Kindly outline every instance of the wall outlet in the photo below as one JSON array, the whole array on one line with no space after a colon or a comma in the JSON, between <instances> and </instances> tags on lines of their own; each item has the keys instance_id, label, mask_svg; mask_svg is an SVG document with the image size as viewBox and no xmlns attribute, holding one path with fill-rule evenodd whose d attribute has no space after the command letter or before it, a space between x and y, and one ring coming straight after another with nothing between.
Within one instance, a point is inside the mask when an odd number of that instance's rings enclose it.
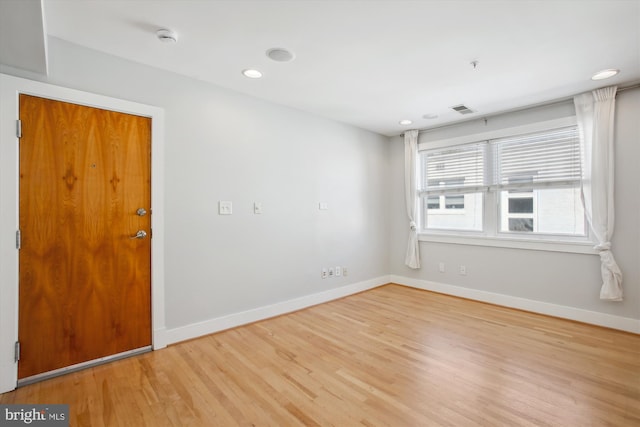
<instances>
[{"instance_id":1,"label":"wall outlet","mask_svg":"<svg viewBox=\"0 0 640 427\"><path fill-rule=\"evenodd\" d=\"M347 267L342 267L342 274L343 276L347 276L348 274L348 272Z\"/></svg>"},{"instance_id":2,"label":"wall outlet","mask_svg":"<svg viewBox=\"0 0 640 427\"><path fill-rule=\"evenodd\" d=\"M445 263L443 262L439 262L438 268L440 273L444 273L445 271Z\"/></svg>"},{"instance_id":3,"label":"wall outlet","mask_svg":"<svg viewBox=\"0 0 640 427\"><path fill-rule=\"evenodd\" d=\"M254 202L254 214L262 214L263 210L263 207L261 202Z\"/></svg>"},{"instance_id":4,"label":"wall outlet","mask_svg":"<svg viewBox=\"0 0 640 427\"><path fill-rule=\"evenodd\" d=\"M328 273L330 279L331 278L335 276L335 271L333 267L332 267L328 269Z\"/></svg>"},{"instance_id":5,"label":"wall outlet","mask_svg":"<svg viewBox=\"0 0 640 427\"><path fill-rule=\"evenodd\" d=\"M322 279L326 279L328 276L328 272L327 268L322 268L321 271L321 277Z\"/></svg>"},{"instance_id":6,"label":"wall outlet","mask_svg":"<svg viewBox=\"0 0 640 427\"><path fill-rule=\"evenodd\" d=\"M460 265L459 270L460 275L467 275L467 270L466 266L462 265Z\"/></svg>"},{"instance_id":7,"label":"wall outlet","mask_svg":"<svg viewBox=\"0 0 640 427\"><path fill-rule=\"evenodd\" d=\"M337 277L342 276L342 268L343 267L337 266L335 268L335 276Z\"/></svg>"}]
</instances>

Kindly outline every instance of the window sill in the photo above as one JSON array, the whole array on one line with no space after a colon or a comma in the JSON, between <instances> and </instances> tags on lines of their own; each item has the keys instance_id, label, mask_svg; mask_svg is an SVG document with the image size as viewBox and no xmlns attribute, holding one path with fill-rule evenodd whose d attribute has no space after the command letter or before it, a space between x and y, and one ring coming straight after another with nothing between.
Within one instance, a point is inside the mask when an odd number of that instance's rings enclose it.
<instances>
[{"instance_id":1,"label":"window sill","mask_svg":"<svg viewBox=\"0 0 640 427\"><path fill-rule=\"evenodd\" d=\"M428 233L421 233L419 236L419 241L479 246L508 248L569 253L588 254L594 255L599 253L593 247L597 244L588 240L580 241L566 241L547 239L542 238L537 240L508 237L492 237L476 235L460 235Z\"/></svg>"}]
</instances>

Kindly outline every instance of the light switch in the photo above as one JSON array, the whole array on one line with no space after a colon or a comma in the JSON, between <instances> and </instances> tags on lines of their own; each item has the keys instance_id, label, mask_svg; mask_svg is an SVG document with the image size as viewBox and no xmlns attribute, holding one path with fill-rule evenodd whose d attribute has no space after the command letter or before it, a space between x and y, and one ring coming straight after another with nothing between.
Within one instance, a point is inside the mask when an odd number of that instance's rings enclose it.
<instances>
[{"instance_id":1,"label":"light switch","mask_svg":"<svg viewBox=\"0 0 640 427\"><path fill-rule=\"evenodd\" d=\"M319 210L328 210L328 203L326 202L319 202Z\"/></svg>"},{"instance_id":2,"label":"light switch","mask_svg":"<svg viewBox=\"0 0 640 427\"><path fill-rule=\"evenodd\" d=\"M232 202L230 201L219 201L219 214L222 215L231 215L232 213Z\"/></svg>"},{"instance_id":3,"label":"light switch","mask_svg":"<svg viewBox=\"0 0 640 427\"><path fill-rule=\"evenodd\" d=\"M254 202L254 214L262 214L262 203L260 202Z\"/></svg>"}]
</instances>

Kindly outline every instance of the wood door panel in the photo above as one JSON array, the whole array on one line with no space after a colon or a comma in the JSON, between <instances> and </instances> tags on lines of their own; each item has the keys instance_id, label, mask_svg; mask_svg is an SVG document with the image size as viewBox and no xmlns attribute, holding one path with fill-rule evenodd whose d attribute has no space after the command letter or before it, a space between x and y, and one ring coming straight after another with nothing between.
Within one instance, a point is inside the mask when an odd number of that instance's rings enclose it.
<instances>
[{"instance_id":1,"label":"wood door panel","mask_svg":"<svg viewBox=\"0 0 640 427\"><path fill-rule=\"evenodd\" d=\"M134 213L140 206L150 212L150 119L62 102L20 95L20 115L23 125L23 135L20 141L20 227L22 235L22 248L20 252L19 338L21 343L20 378L146 346L151 344L150 285L150 239L129 239L140 229L150 233L150 214L141 217Z\"/></svg>"}]
</instances>

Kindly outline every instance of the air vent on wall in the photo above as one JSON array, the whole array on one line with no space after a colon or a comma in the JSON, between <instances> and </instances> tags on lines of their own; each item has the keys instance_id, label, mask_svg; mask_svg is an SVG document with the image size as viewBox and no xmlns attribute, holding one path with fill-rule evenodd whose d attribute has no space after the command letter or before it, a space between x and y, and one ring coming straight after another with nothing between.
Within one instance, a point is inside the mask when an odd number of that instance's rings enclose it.
<instances>
[{"instance_id":1,"label":"air vent on wall","mask_svg":"<svg viewBox=\"0 0 640 427\"><path fill-rule=\"evenodd\" d=\"M459 113L464 115L473 113L474 111L467 107L467 106L460 104L462 105L459 105L451 107L450 108Z\"/></svg>"}]
</instances>

